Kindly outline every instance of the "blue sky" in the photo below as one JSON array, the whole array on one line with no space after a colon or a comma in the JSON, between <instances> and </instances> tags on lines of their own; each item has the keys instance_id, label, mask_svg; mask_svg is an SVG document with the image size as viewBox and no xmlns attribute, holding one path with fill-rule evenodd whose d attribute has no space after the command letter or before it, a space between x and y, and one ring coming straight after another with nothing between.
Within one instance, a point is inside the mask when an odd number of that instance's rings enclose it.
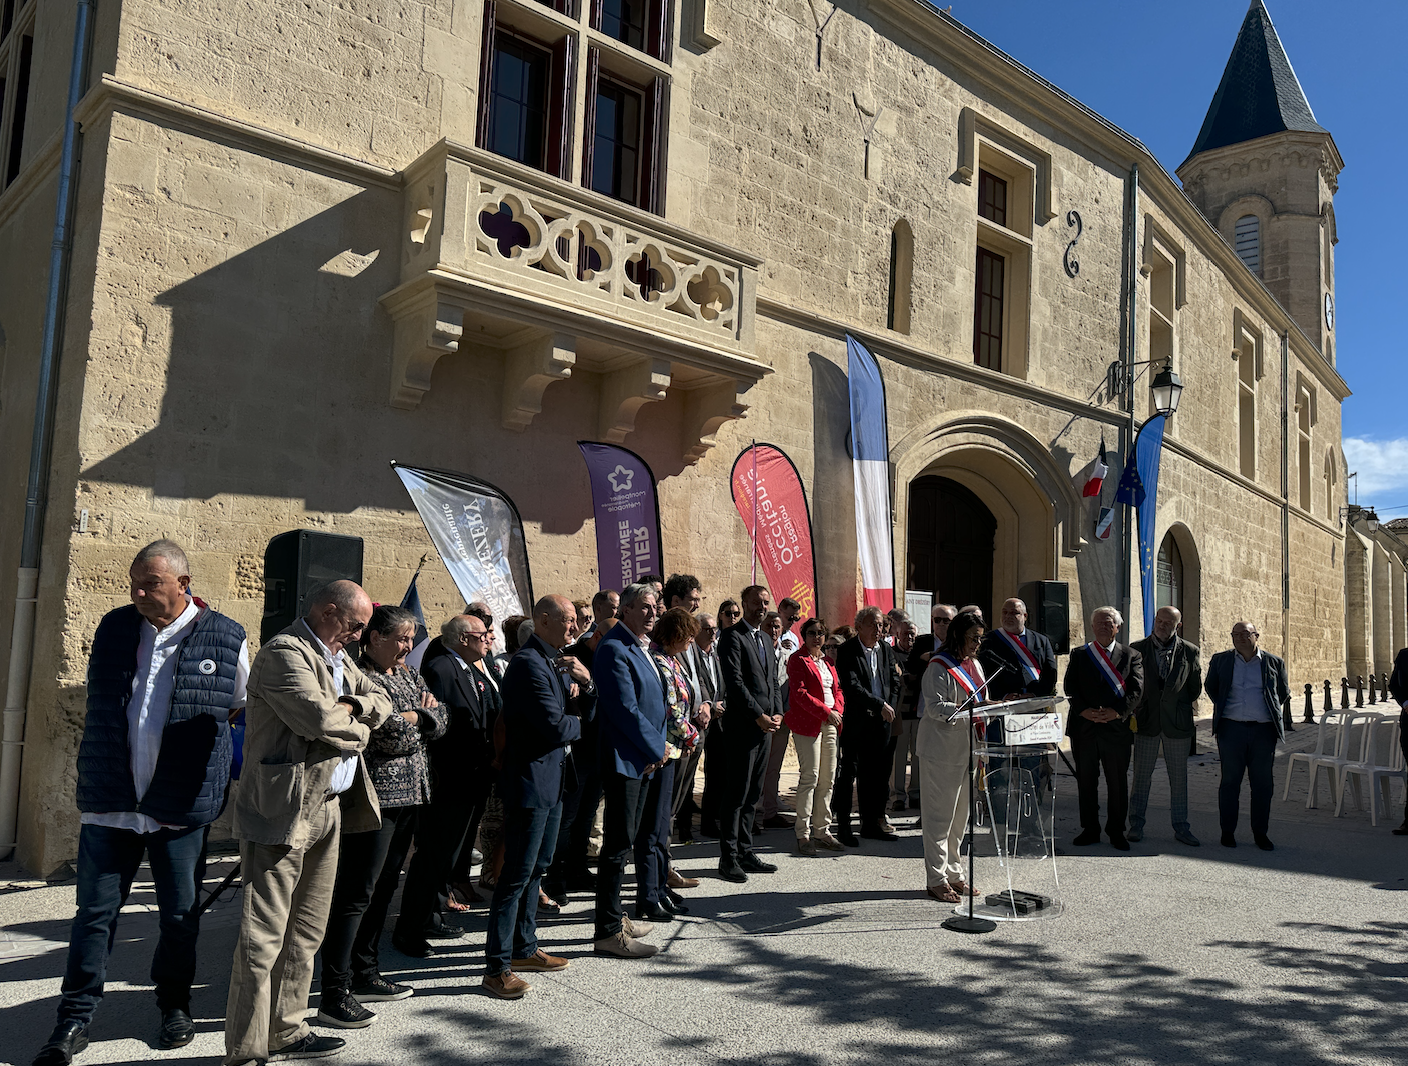
<instances>
[{"instance_id":1,"label":"blue sky","mask_svg":"<svg viewBox=\"0 0 1408 1066\"><path fill-rule=\"evenodd\" d=\"M1355 394L1343 405L1344 443L1350 471L1358 471L1359 503L1378 506L1381 518L1408 514L1408 424L1402 398L1408 394L1400 318L1405 308L1401 250L1408 246L1408 213L1402 204L1402 185L1408 170L1408 66L1402 56L1408 37L1408 3L1403 0L1264 0L1319 123L1331 131L1345 162L1335 203L1339 242L1336 248L1338 368ZM1057 5L1047 0L953 0L952 16L1135 136L1171 171L1186 157L1213 96L1248 6L1246 0L1183 0L1174 4L1144 0L1091 0Z\"/></svg>"}]
</instances>

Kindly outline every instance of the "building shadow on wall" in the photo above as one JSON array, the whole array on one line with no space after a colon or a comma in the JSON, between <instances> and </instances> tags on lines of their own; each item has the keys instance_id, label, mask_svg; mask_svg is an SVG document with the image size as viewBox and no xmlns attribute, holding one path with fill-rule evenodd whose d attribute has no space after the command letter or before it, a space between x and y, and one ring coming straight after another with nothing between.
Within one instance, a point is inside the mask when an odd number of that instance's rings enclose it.
<instances>
[{"instance_id":1,"label":"building shadow on wall","mask_svg":"<svg viewBox=\"0 0 1408 1066\"><path fill-rule=\"evenodd\" d=\"M817 564L818 610L833 628L849 623L856 608L856 544L853 473L846 439L850 423L850 401L847 375L840 366L814 351L807 353L812 375L813 416L813 468L811 508L813 519L814 548Z\"/></svg>"}]
</instances>

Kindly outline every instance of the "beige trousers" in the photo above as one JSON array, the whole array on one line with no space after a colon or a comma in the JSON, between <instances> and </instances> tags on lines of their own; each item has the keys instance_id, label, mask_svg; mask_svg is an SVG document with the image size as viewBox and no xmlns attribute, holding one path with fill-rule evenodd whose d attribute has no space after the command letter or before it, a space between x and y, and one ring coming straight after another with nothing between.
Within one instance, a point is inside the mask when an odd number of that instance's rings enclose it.
<instances>
[{"instance_id":1,"label":"beige trousers","mask_svg":"<svg viewBox=\"0 0 1408 1066\"><path fill-rule=\"evenodd\" d=\"M838 741L837 728L828 722L817 737L807 737L794 732L792 736L799 762L799 780L795 798L796 811L795 834L800 841L828 831L831 823L831 797L836 776Z\"/></svg>"},{"instance_id":2,"label":"beige trousers","mask_svg":"<svg viewBox=\"0 0 1408 1066\"><path fill-rule=\"evenodd\" d=\"M305 1020L315 957L323 939L331 904L339 854L340 802L335 798L326 802L310 827L310 844L300 849L241 841L242 917L233 957L226 1017L226 1066L257 1060L266 1061L271 1054L304 1037L310 1030Z\"/></svg>"},{"instance_id":3,"label":"beige trousers","mask_svg":"<svg viewBox=\"0 0 1408 1066\"><path fill-rule=\"evenodd\" d=\"M929 888L965 879L960 858L961 841L968 822L969 785L968 762L970 722L965 720L951 724L940 718L926 716L919 721L916 742L917 763L919 772L921 815L927 880Z\"/></svg>"}]
</instances>

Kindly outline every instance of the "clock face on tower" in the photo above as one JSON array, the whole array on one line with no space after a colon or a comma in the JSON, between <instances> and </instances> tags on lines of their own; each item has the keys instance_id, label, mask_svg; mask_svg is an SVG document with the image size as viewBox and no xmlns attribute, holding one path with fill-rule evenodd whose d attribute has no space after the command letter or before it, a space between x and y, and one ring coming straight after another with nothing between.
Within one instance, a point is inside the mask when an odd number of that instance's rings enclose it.
<instances>
[{"instance_id":1,"label":"clock face on tower","mask_svg":"<svg viewBox=\"0 0 1408 1066\"><path fill-rule=\"evenodd\" d=\"M1326 327L1329 330L1333 331L1334 327L1334 303L1332 294L1326 293L1324 299L1324 312Z\"/></svg>"}]
</instances>

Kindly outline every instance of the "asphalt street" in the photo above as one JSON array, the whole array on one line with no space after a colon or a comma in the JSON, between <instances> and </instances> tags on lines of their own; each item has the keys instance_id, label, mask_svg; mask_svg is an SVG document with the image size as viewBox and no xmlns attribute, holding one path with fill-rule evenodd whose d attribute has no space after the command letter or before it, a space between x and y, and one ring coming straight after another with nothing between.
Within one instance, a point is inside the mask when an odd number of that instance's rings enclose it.
<instances>
[{"instance_id":1,"label":"asphalt street","mask_svg":"<svg viewBox=\"0 0 1408 1066\"><path fill-rule=\"evenodd\" d=\"M1408 1062L1408 839L1388 833L1403 818L1402 784L1393 787L1393 807L1377 828L1351 802L1337 820L1323 782L1319 808L1306 810L1305 770L1296 769L1289 802L1281 802L1285 752L1278 756L1271 853L1253 848L1247 830L1235 851L1218 845L1215 754L1196 757L1190 768L1192 823L1204 846L1190 849L1171 837L1162 763L1156 774L1146 838L1129 852L1070 846L1076 828L1074 782L1062 766L1056 779L1060 916L1054 920L1006 923L982 937L943 930L949 909L925 897L920 836L909 815L895 815L902 837L838 855L795 856L790 831L770 831L760 838L781 869L737 886L712 877L718 849L709 842L675 848L678 869L704 878L688 895L692 913L650 936L663 950L651 960L626 962L591 955L590 899L579 897L541 929L544 948L573 960L559 975L527 975L535 989L519 1002L500 1002L481 991L485 907L463 918L469 935L429 960L410 960L383 944L383 972L416 988L411 1000L376 1005L377 1023L349 1034L342 1063L509 1064L606 1066L660 1064L984 1063L1397 1064ZM223 1051L222 1016L239 905L229 893L205 916L194 1010L199 1034L192 1046L172 1052L155 1050L158 1015L146 978L157 926L153 894L144 868L118 930L108 989L80 1063L216 1062ZM0 1060L27 1064L53 1026L75 885L29 881L12 865L0 867ZM976 884L988 891L1005 885L987 837L979 840ZM222 856L209 867L207 888L224 876L234 859ZM1291 749L1311 744L1308 728L1292 737Z\"/></svg>"}]
</instances>

